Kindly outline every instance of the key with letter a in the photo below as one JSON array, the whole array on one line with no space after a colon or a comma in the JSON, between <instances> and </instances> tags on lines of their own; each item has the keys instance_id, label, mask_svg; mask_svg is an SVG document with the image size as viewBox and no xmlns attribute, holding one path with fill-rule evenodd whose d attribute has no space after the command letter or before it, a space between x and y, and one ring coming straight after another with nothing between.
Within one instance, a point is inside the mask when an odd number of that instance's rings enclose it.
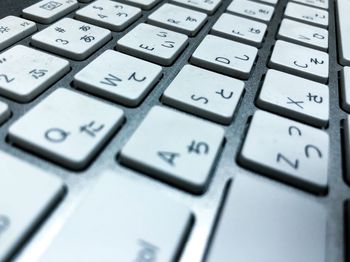
<instances>
[{"instance_id":1,"label":"key with letter a","mask_svg":"<svg viewBox=\"0 0 350 262\"><path fill-rule=\"evenodd\" d=\"M200 193L204 191L207 185L214 163L221 149L224 137L224 130L220 127L211 123L173 110L158 106L154 106L136 131L131 137L120 153L120 159L121 163L135 169L195 193ZM201 130L206 130L206 132L201 132Z\"/></svg>"}]
</instances>

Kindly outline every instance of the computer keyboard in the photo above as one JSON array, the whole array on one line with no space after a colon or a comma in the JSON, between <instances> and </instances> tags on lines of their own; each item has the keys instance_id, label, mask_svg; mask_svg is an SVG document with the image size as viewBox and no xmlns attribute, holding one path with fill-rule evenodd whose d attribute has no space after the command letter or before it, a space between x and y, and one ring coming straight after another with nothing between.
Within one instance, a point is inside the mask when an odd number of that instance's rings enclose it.
<instances>
[{"instance_id":1,"label":"computer keyboard","mask_svg":"<svg viewBox=\"0 0 350 262\"><path fill-rule=\"evenodd\" d=\"M350 11L350 0L95 0L25 0L21 1L1 0L0 5L0 261L88 261L277 262L350 262L350 117L350 20L346 17Z\"/></svg>"}]
</instances>

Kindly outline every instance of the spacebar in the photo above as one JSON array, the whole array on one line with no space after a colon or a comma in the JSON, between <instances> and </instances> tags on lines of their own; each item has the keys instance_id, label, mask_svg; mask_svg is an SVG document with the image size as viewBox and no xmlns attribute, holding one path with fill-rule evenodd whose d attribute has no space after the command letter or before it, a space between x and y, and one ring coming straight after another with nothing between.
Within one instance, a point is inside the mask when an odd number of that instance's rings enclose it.
<instances>
[{"instance_id":1,"label":"spacebar","mask_svg":"<svg viewBox=\"0 0 350 262\"><path fill-rule=\"evenodd\" d=\"M339 54L339 60L340 64L349 66L350 64L350 21L349 17L350 11L350 0L338 0L336 1L337 9L338 31Z\"/></svg>"},{"instance_id":2,"label":"spacebar","mask_svg":"<svg viewBox=\"0 0 350 262\"><path fill-rule=\"evenodd\" d=\"M234 181L227 195L221 216L218 222L208 254L207 261L212 262L248 262L316 262L325 261L326 219L325 208L301 194L292 191L288 188L266 179L251 177L239 176Z\"/></svg>"}]
</instances>

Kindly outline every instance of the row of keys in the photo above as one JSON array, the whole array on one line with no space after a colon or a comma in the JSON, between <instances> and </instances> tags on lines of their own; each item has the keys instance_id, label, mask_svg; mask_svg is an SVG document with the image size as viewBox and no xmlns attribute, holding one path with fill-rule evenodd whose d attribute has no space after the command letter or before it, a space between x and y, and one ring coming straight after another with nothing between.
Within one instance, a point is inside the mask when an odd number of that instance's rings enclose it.
<instances>
[{"instance_id":1,"label":"row of keys","mask_svg":"<svg viewBox=\"0 0 350 262\"><path fill-rule=\"evenodd\" d=\"M32 230L62 195L64 186L60 180L55 177L43 172L36 168L1 151L0 152L0 230L0 261L7 261L21 242L25 239Z\"/></svg>"},{"instance_id":2,"label":"row of keys","mask_svg":"<svg viewBox=\"0 0 350 262\"><path fill-rule=\"evenodd\" d=\"M123 2L136 5L141 8L135 7L108 0L98 0L83 8L76 12L76 17L81 20L102 26L115 31L121 31L134 21L141 16L141 9L149 9L159 2L159 0L124 0ZM43 0L23 10L23 17L24 17L37 22L47 24L51 23L80 7L77 0L57 0L53 1L47 0ZM208 1L204 0L189 1L185 0L174 0L174 2L187 7L198 9L211 15L217 8L221 2L221 0ZM182 18L182 14L183 10L192 14L191 10L182 8L177 10L175 5L173 8L169 10L169 16L173 12ZM156 18L163 18L164 13L159 14L160 11L157 11ZM161 8L162 12L169 9L164 10L165 6ZM176 15L174 20L177 19Z\"/></svg>"}]
</instances>

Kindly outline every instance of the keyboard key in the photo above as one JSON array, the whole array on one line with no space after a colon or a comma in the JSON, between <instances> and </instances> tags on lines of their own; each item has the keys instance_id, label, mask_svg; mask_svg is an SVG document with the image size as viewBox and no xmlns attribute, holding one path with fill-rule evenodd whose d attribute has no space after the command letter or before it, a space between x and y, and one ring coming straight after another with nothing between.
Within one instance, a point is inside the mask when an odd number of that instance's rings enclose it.
<instances>
[{"instance_id":1,"label":"keyboard key","mask_svg":"<svg viewBox=\"0 0 350 262\"><path fill-rule=\"evenodd\" d=\"M133 135L121 151L120 156L121 163L145 173L194 193L202 193L205 189L215 161L222 146L224 135L224 130L220 127L209 122L166 108L155 106L151 110ZM200 132L204 130L207 132Z\"/></svg>"},{"instance_id":2,"label":"keyboard key","mask_svg":"<svg viewBox=\"0 0 350 262\"><path fill-rule=\"evenodd\" d=\"M216 11L220 4L221 4L222 0L209 0L211 1L205 0L171 0L174 2L184 6L192 8L196 10L205 12L208 14L212 14Z\"/></svg>"},{"instance_id":3,"label":"keyboard key","mask_svg":"<svg viewBox=\"0 0 350 262\"><path fill-rule=\"evenodd\" d=\"M2 50L10 46L20 40L28 36L33 33L37 30L37 27L35 23L31 21L21 18L13 16L8 16L6 17L1 19L0 22L0 50Z\"/></svg>"},{"instance_id":4,"label":"keyboard key","mask_svg":"<svg viewBox=\"0 0 350 262\"><path fill-rule=\"evenodd\" d=\"M350 117L348 114L344 122L344 142L343 147L345 154L344 160L345 172L345 178L347 183L350 183L350 164L348 160L350 156Z\"/></svg>"},{"instance_id":5,"label":"keyboard key","mask_svg":"<svg viewBox=\"0 0 350 262\"><path fill-rule=\"evenodd\" d=\"M63 261L67 262L86 261L176 261L182 246L191 228L191 213L189 209L176 201L163 195L142 183L137 183L132 179L110 172L104 172L80 206L71 216L40 261ZM67 252L67 243L75 248ZM96 248L97 243L102 248Z\"/></svg>"},{"instance_id":6,"label":"keyboard key","mask_svg":"<svg viewBox=\"0 0 350 262\"><path fill-rule=\"evenodd\" d=\"M149 22L161 27L162 27L192 36L196 35L202 26L203 26L207 19L207 15L203 13L174 5L170 4L165 4L159 8L148 17Z\"/></svg>"},{"instance_id":7,"label":"keyboard key","mask_svg":"<svg viewBox=\"0 0 350 262\"><path fill-rule=\"evenodd\" d=\"M274 12L274 8L268 5L263 4L247 0L233 0L231 4L228 6L227 11L233 13L246 16L252 18L266 22L270 21Z\"/></svg>"},{"instance_id":8,"label":"keyboard key","mask_svg":"<svg viewBox=\"0 0 350 262\"><path fill-rule=\"evenodd\" d=\"M239 162L246 167L265 174L274 178L297 186L314 193L322 194L326 192L328 184L327 179L329 143L329 139L328 134L323 131L317 129L273 114L262 111L256 111L251 123L239 158Z\"/></svg>"},{"instance_id":9,"label":"keyboard key","mask_svg":"<svg viewBox=\"0 0 350 262\"><path fill-rule=\"evenodd\" d=\"M143 9L148 10L150 9L155 5L161 1L159 0L121 0L127 3L133 4Z\"/></svg>"},{"instance_id":10,"label":"keyboard key","mask_svg":"<svg viewBox=\"0 0 350 262\"><path fill-rule=\"evenodd\" d=\"M299 44L305 45L312 48L316 48L326 52L328 48L328 30L309 25L295 21L287 19L283 19L278 33L277 38L280 39L292 42Z\"/></svg>"},{"instance_id":11,"label":"keyboard key","mask_svg":"<svg viewBox=\"0 0 350 262\"><path fill-rule=\"evenodd\" d=\"M1 58L6 61L0 64L0 94L19 102L27 102L33 99L68 72L70 69L69 62L58 57L21 45L17 45L1 54Z\"/></svg>"},{"instance_id":12,"label":"keyboard key","mask_svg":"<svg viewBox=\"0 0 350 262\"><path fill-rule=\"evenodd\" d=\"M207 35L197 49L196 49L191 58L191 62L194 64L205 68L232 76L241 78L246 79L249 77L251 71L255 60L257 55L257 48L222 38L215 36L211 35Z\"/></svg>"},{"instance_id":13,"label":"keyboard key","mask_svg":"<svg viewBox=\"0 0 350 262\"><path fill-rule=\"evenodd\" d=\"M118 32L124 30L128 26L139 18L142 14L140 9L135 7L122 4L114 1L106 0L98 0L83 8L77 11L75 17L80 20Z\"/></svg>"},{"instance_id":14,"label":"keyboard key","mask_svg":"<svg viewBox=\"0 0 350 262\"><path fill-rule=\"evenodd\" d=\"M32 230L55 203L63 193L63 185L60 180L22 161L11 156L4 152L0 151L0 242L0 261L7 261L21 242L26 239Z\"/></svg>"},{"instance_id":15,"label":"keyboard key","mask_svg":"<svg viewBox=\"0 0 350 262\"><path fill-rule=\"evenodd\" d=\"M327 11L294 3L290 1L287 5L285 12L285 17L302 21L302 22L306 22L313 25L320 26L326 28L328 27L328 13Z\"/></svg>"},{"instance_id":16,"label":"keyboard key","mask_svg":"<svg viewBox=\"0 0 350 262\"><path fill-rule=\"evenodd\" d=\"M33 36L31 43L35 46L54 53L76 60L82 60L86 58L107 42L111 37L111 33L109 30L105 29L69 18L65 18L61 20L43 30Z\"/></svg>"},{"instance_id":17,"label":"keyboard key","mask_svg":"<svg viewBox=\"0 0 350 262\"><path fill-rule=\"evenodd\" d=\"M237 107L244 90L244 82L190 65L186 65L177 76L163 94L162 101L167 104L188 112L192 113L219 123L228 124L232 121L233 115ZM220 82L220 86L216 85Z\"/></svg>"},{"instance_id":18,"label":"keyboard key","mask_svg":"<svg viewBox=\"0 0 350 262\"><path fill-rule=\"evenodd\" d=\"M279 261L288 262L316 262L325 261L327 217L326 211L322 205L304 196L286 188L281 188L270 181L239 175L235 179L227 195L221 216L219 218L218 225L214 234L208 256L208 262L248 262L275 262Z\"/></svg>"},{"instance_id":19,"label":"keyboard key","mask_svg":"<svg viewBox=\"0 0 350 262\"><path fill-rule=\"evenodd\" d=\"M8 105L3 102L0 101L0 125L10 117L11 113L9 108Z\"/></svg>"},{"instance_id":20,"label":"keyboard key","mask_svg":"<svg viewBox=\"0 0 350 262\"><path fill-rule=\"evenodd\" d=\"M293 1L307 5L308 5L324 9L328 9L329 5L328 0L293 0Z\"/></svg>"},{"instance_id":21,"label":"keyboard key","mask_svg":"<svg viewBox=\"0 0 350 262\"><path fill-rule=\"evenodd\" d=\"M316 50L298 45L290 43L280 40L278 40L275 45L271 58L269 62L269 66L280 70L316 81L326 83L328 79L329 65L329 57L327 53Z\"/></svg>"},{"instance_id":22,"label":"keyboard key","mask_svg":"<svg viewBox=\"0 0 350 262\"><path fill-rule=\"evenodd\" d=\"M155 84L161 76L162 69L160 66L117 52L111 50L107 50L101 55L81 71L74 76L75 85L79 88L127 106L137 106Z\"/></svg>"},{"instance_id":23,"label":"keyboard key","mask_svg":"<svg viewBox=\"0 0 350 262\"><path fill-rule=\"evenodd\" d=\"M345 66L350 66L350 33L349 35L350 22L349 18L348 18L350 10L350 5L349 1L345 0L339 0L335 2L337 6L337 25L339 53L339 63Z\"/></svg>"},{"instance_id":24,"label":"keyboard key","mask_svg":"<svg viewBox=\"0 0 350 262\"><path fill-rule=\"evenodd\" d=\"M215 35L233 40L241 41L247 44L253 45L259 47L261 44L267 28L266 24L254 21L249 19L243 18L225 13L224 12L218 20L214 25L211 31L211 33Z\"/></svg>"},{"instance_id":25,"label":"keyboard key","mask_svg":"<svg viewBox=\"0 0 350 262\"><path fill-rule=\"evenodd\" d=\"M186 46L188 42L188 38L186 35L178 33L165 29L147 24L142 23L137 26L118 41L116 49L121 51L162 65L171 65Z\"/></svg>"},{"instance_id":26,"label":"keyboard key","mask_svg":"<svg viewBox=\"0 0 350 262\"><path fill-rule=\"evenodd\" d=\"M262 108L287 117L291 118L310 124L321 127L326 127L329 119L329 91L328 86L302 78L270 69L267 73L264 82L261 92L257 100L257 104Z\"/></svg>"},{"instance_id":27,"label":"keyboard key","mask_svg":"<svg viewBox=\"0 0 350 262\"><path fill-rule=\"evenodd\" d=\"M43 0L29 7L24 9L22 13L24 17L35 21L40 23L47 24L51 23L71 12L79 7L77 0L57 0L53 1L49 0Z\"/></svg>"},{"instance_id":28,"label":"keyboard key","mask_svg":"<svg viewBox=\"0 0 350 262\"><path fill-rule=\"evenodd\" d=\"M61 88L55 91L33 108L10 127L9 132L9 137L10 141L19 146L39 154L72 169L81 169L89 164L91 160L105 143L115 132L121 125L123 118L123 113L120 109L72 91Z\"/></svg>"},{"instance_id":29,"label":"keyboard key","mask_svg":"<svg viewBox=\"0 0 350 262\"><path fill-rule=\"evenodd\" d=\"M344 67L341 72L341 104L343 109L349 113L350 113L350 67Z\"/></svg>"}]
</instances>

